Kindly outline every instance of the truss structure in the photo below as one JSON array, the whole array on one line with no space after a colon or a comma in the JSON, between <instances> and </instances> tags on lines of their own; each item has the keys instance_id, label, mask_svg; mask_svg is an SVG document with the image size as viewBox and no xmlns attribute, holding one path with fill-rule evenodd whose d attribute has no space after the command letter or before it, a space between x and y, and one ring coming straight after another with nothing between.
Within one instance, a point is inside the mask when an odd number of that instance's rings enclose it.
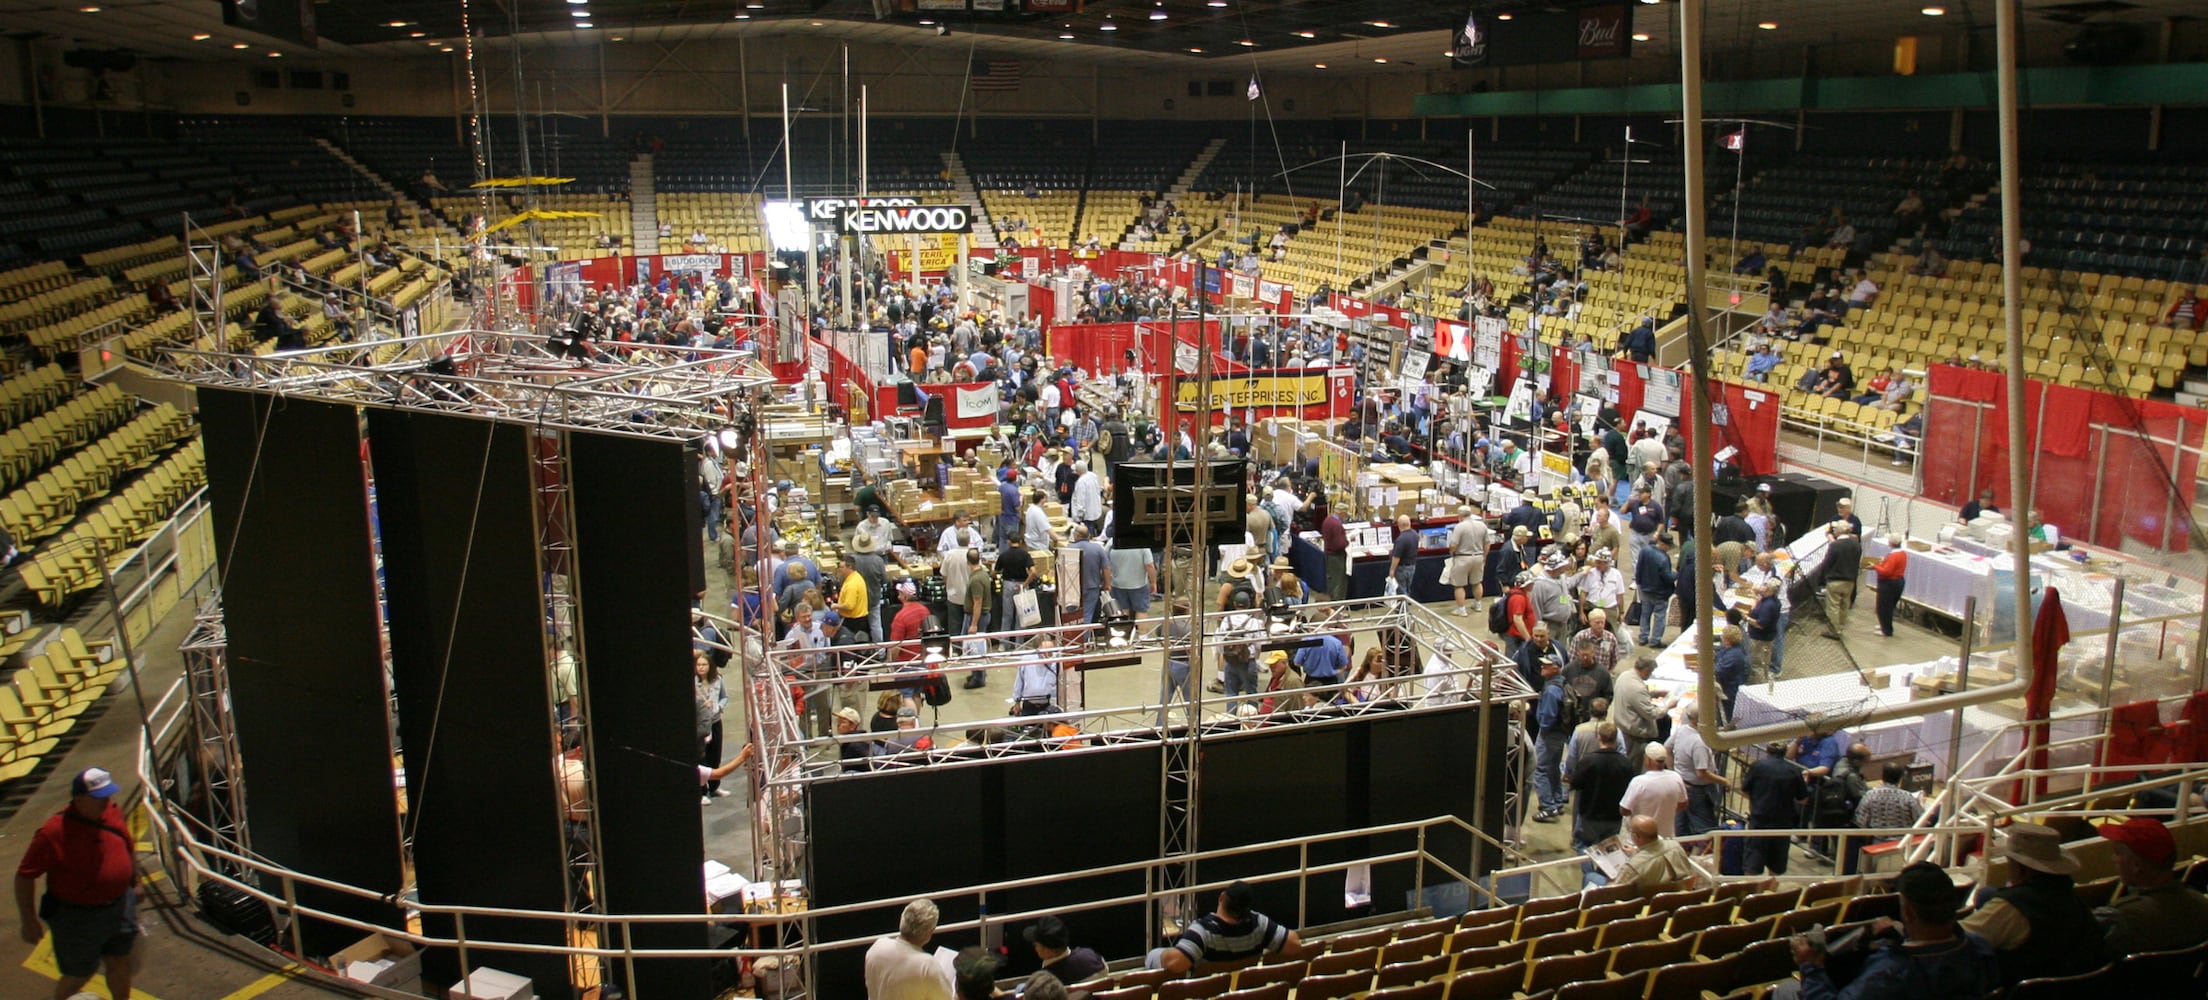
<instances>
[{"instance_id":1,"label":"truss structure","mask_svg":"<svg viewBox=\"0 0 2208 1000\"><path fill-rule=\"evenodd\" d=\"M752 352L678 346L608 342L592 344L592 359L580 362L561 354L565 343L535 334L461 328L447 332L258 355L188 348L167 349L158 363L161 374L179 382L288 396L304 396L385 408L431 410L568 429L692 440L730 426L749 406L755 394L775 380Z\"/></svg>"},{"instance_id":2,"label":"truss structure","mask_svg":"<svg viewBox=\"0 0 2208 1000\"><path fill-rule=\"evenodd\" d=\"M189 704L190 731L196 779L204 792L205 830L213 846L241 854L251 853L246 821L244 780L229 703L226 670L227 640L220 608L209 600L198 609L192 629L180 645Z\"/></svg>"}]
</instances>

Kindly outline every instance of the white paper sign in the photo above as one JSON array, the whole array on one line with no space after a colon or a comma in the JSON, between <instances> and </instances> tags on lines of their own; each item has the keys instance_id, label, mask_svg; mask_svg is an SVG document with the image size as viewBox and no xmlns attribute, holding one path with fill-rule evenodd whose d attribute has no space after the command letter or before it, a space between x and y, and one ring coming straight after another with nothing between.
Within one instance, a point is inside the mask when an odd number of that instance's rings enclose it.
<instances>
[{"instance_id":1,"label":"white paper sign","mask_svg":"<svg viewBox=\"0 0 2208 1000\"><path fill-rule=\"evenodd\" d=\"M984 417L993 419L998 415L1000 406L999 387L993 382L979 387L955 389L957 417L961 419L974 419Z\"/></svg>"},{"instance_id":2,"label":"white paper sign","mask_svg":"<svg viewBox=\"0 0 2208 1000\"><path fill-rule=\"evenodd\" d=\"M1405 383L1421 382L1425 379L1431 354L1419 351L1408 351L1404 357L1401 376Z\"/></svg>"}]
</instances>

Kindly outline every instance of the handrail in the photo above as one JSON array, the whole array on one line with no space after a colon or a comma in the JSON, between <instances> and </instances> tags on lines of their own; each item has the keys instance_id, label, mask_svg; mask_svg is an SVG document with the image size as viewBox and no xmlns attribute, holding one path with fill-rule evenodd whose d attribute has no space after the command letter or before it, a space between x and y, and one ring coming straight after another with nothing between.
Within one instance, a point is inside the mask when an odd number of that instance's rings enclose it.
<instances>
[{"instance_id":1,"label":"handrail","mask_svg":"<svg viewBox=\"0 0 2208 1000\"><path fill-rule=\"evenodd\" d=\"M412 931L407 926L389 927L296 903L298 887L310 887L356 898L388 903L397 898L268 863L260 859L200 842L191 836L149 778L144 783L154 825L180 846L175 854L196 878L218 881L266 903L283 905L287 911L425 946L471 947L503 951L603 957L748 957L803 954L871 943L874 937L775 949L691 949L565 946L465 938L456 934L467 916L552 921L565 925L579 921L605 926L647 924L784 923L898 907L916 899L960 898L1063 882L1064 874L1025 878L811 909L799 914L597 914L430 903L407 899L406 908L419 915L455 917L456 936L446 937ZM1306 853L1314 845L1394 833L1417 832L1453 826L1494 842L1453 815L1193 853L1177 861L1218 859L1296 848ZM1307 864L1242 879L1261 880L1345 870L1362 865L1417 861L1457 871L1422 847L1315 865ZM1166 893L1150 891L1058 905L1029 915L1096 909L1150 901ZM1146 870L1169 862L1153 859L1081 871L1084 877ZM939 926L941 930L959 930L1014 918L1012 913ZM281 891L270 891L230 873L255 874L279 880ZM1195 890L1224 887L1233 879L1196 886ZM210 858L227 864L210 866Z\"/></svg>"}]
</instances>

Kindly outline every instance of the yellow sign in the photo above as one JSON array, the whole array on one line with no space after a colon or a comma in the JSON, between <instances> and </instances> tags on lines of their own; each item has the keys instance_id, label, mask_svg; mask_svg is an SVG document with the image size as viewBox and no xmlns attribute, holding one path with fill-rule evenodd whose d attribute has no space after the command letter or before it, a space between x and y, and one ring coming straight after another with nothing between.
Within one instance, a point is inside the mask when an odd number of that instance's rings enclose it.
<instances>
[{"instance_id":1,"label":"yellow sign","mask_svg":"<svg viewBox=\"0 0 2208 1000\"><path fill-rule=\"evenodd\" d=\"M1328 402L1328 384L1324 375L1265 375L1253 378L1225 377L1214 379L1209 399L1201 407L1207 410L1239 409L1255 406L1304 406L1323 405ZM1178 382L1177 402L1179 410L1194 411L1198 409L1198 386L1192 379Z\"/></svg>"}]
</instances>

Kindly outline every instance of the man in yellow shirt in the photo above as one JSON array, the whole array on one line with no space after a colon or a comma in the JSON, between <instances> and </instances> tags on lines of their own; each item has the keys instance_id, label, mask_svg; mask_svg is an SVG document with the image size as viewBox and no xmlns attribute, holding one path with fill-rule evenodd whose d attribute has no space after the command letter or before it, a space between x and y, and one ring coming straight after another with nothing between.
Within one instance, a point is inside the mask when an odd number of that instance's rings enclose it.
<instances>
[{"instance_id":1,"label":"man in yellow shirt","mask_svg":"<svg viewBox=\"0 0 2208 1000\"><path fill-rule=\"evenodd\" d=\"M863 574L857 571L853 555L847 552L841 557L838 568L840 583L833 605L845 622L845 627L866 631L869 609L869 588Z\"/></svg>"}]
</instances>

